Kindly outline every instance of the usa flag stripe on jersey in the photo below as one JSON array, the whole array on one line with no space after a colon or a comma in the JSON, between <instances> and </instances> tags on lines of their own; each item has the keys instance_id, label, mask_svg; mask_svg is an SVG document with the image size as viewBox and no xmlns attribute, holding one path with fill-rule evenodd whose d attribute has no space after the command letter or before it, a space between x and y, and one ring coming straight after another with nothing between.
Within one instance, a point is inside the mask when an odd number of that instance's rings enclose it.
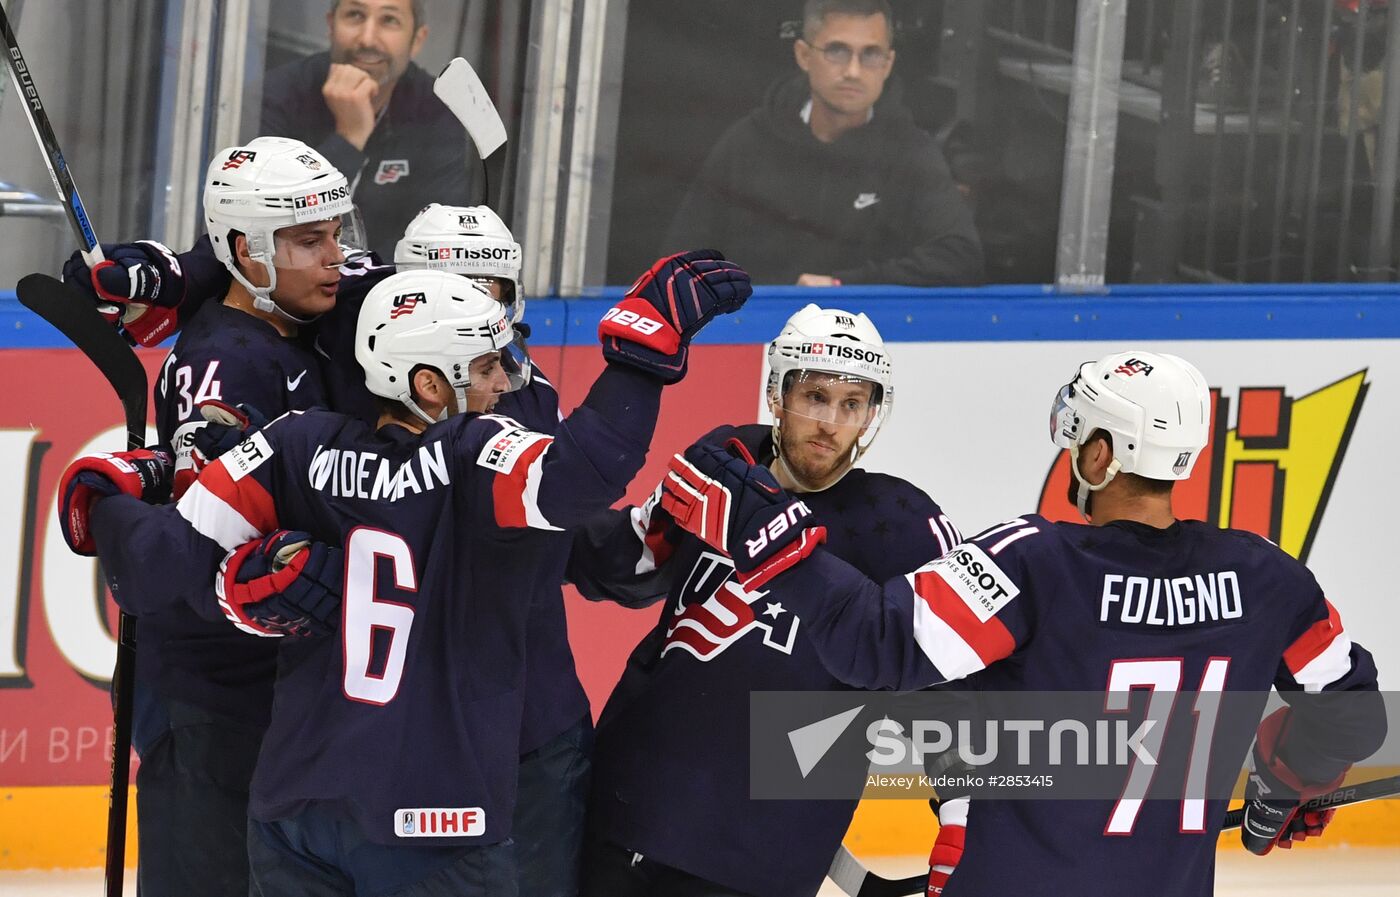
<instances>
[{"instance_id":1,"label":"usa flag stripe on jersey","mask_svg":"<svg viewBox=\"0 0 1400 897\"><path fill-rule=\"evenodd\" d=\"M967 671L971 673L1011 654L1015 647L1015 639L1003 623L994 615L985 622L980 621L950 584L937 570L917 573L912 576L912 585L917 596L922 600L916 603L916 634L919 630L918 608L926 606L930 619L924 619L924 627L932 636L927 643L920 641L931 661L944 673L951 675L945 666L949 661L944 655L949 652L960 661L966 662L964 654L933 621L943 624L952 637L972 651L977 659L977 665ZM940 653L930 652L931 647Z\"/></svg>"},{"instance_id":2,"label":"usa flag stripe on jersey","mask_svg":"<svg viewBox=\"0 0 1400 897\"><path fill-rule=\"evenodd\" d=\"M1297 683L1309 692L1317 692L1351 672L1351 640L1345 633L1338 613L1329 601L1325 601L1328 617L1315 623L1284 652L1284 662Z\"/></svg>"},{"instance_id":3,"label":"usa flag stripe on jersey","mask_svg":"<svg viewBox=\"0 0 1400 897\"><path fill-rule=\"evenodd\" d=\"M545 455L553 440L546 438L536 442L525 449L508 473L498 473L493 482L496 522L503 527L527 527L541 529L558 530L547 519L538 506L541 471Z\"/></svg>"},{"instance_id":4,"label":"usa flag stripe on jersey","mask_svg":"<svg viewBox=\"0 0 1400 897\"><path fill-rule=\"evenodd\" d=\"M231 550L245 542L278 528L276 511L271 497L265 488L253 477L245 476L236 481L231 476L222 458L211 464L178 503L179 512L197 531L218 543L224 550Z\"/></svg>"}]
</instances>

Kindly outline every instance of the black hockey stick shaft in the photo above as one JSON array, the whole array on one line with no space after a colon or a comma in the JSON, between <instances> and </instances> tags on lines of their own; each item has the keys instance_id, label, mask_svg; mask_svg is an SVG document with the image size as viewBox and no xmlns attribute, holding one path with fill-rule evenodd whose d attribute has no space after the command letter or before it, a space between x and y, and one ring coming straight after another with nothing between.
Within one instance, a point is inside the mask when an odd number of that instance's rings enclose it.
<instances>
[{"instance_id":1,"label":"black hockey stick shaft","mask_svg":"<svg viewBox=\"0 0 1400 897\"><path fill-rule=\"evenodd\" d=\"M100 315L93 304L68 286L45 274L30 274L17 283L17 295L22 304L60 331L95 365L117 395L123 408L128 448L140 448L145 442L147 402L147 379L144 367L124 338ZM120 612L116 659L112 682L114 698L114 746L112 759L105 870L105 894L109 897L121 897L125 865L125 846L135 662L135 619Z\"/></svg>"},{"instance_id":2,"label":"black hockey stick shaft","mask_svg":"<svg viewBox=\"0 0 1400 897\"><path fill-rule=\"evenodd\" d=\"M75 184L45 109L34 83L31 71L20 49L8 16L0 5L0 37L6 62L15 84L17 94L41 151L54 188L64 203L70 224L81 245L89 267L94 267L105 260L86 209Z\"/></svg>"},{"instance_id":3,"label":"black hockey stick shaft","mask_svg":"<svg viewBox=\"0 0 1400 897\"><path fill-rule=\"evenodd\" d=\"M835 874L830 875L851 897L906 897L924 893L929 875L925 873L900 879L887 879L877 875L866 868L843 847L832 867L833 874L842 866L840 877ZM1302 809L1311 811L1329 809L1400 795L1400 775L1343 787L1305 803ZM1226 812L1221 831L1238 829L1243 823L1244 807Z\"/></svg>"},{"instance_id":4,"label":"black hockey stick shaft","mask_svg":"<svg viewBox=\"0 0 1400 897\"><path fill-rule=\"evenodd\" d=\"M1394 796L1400 793L1400 776L1394 776L1343 787L1306 802L1301 809L1305 811L1324 810ZM1241 827L1244 815L1244 806L1227 812L1222 827L1222 831Z\"/></svg>"}]
</instances>

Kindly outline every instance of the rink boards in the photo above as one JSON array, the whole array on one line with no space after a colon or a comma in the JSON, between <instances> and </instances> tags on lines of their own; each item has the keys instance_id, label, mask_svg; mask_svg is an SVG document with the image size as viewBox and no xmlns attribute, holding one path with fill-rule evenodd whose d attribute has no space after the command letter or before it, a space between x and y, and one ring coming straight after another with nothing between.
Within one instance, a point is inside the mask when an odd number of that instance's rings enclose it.
<instances>
[{"instance_id":1,"label":"rink boards","mask_svg":"<svg viewBox=\"0 0 1400 897\"><path fill-rule=\"evenodd\" d=\"M1031 510L1064 519L1074 516L1063 496L1068 469L1047 438L1049 400L1080 362L1118 349L1139 348L1178 353L1198 364L1214 388L1215 416L1211 445L1191 481L1177 491L1178 514L1259 531L1308 562L1353 635L1376 653L1383 687L1400 688L1400 610L1394 597L1400 562L1388 516L1400 503L1400 480L1393 463L1400 438L1400 293L1390 287L1130 288L1093 298L1063 298L1035 288L930 291L848 288L814 294L825 304L870 313L889 344L896 380L893 415L863 464L910 480L930 493L966 533ZM79 453L122 447L119 407L103 380L60 337L7 299L0 299L0 376L10 386L0 404L0 516L9 523L0 538L0 868L96 865L100 858L110 715L105 688L115 651L110 603L101 600L94 563L69 554L55 525L55 489L64 466ZM653 487L669 455L715 425L762 418L763 344L814 291L768 287L739 314L715 322L693 351L689 376L665 398L654 449L628 497L638 499ZM559 386L565 409L577 404L600 367L595 324L615 293L587 299L530 302L535 362ZM655 621L655 610L633 612L584 602L570 594L570 637L596 714L637 638ZM889 800L865 803L850 837L866 852L915 853L926 849L931 827L926 807ZM1340 814L1330 842L1400 844L1400 812L1391 802ZM164 352L149 349L141 354L153 378Z\"/></svg>"}]
</instances>

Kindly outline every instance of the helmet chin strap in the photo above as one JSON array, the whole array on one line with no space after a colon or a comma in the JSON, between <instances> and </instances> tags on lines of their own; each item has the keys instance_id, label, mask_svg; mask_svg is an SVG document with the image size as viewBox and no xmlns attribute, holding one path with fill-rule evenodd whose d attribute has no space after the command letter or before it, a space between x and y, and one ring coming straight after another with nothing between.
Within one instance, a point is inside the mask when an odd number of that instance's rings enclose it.
<instances>
[{"instance_id":1,"label":"helmet chin strap","mask_svg":"<svg viewBox=\"0 0 1400 897\"><path fill-rule=\"evenodd\" d=\"M1078 484L1076 499L1077 508L1081 516L1087 523L1090 519L1088 508L1090 495L1105 488L1115 477L1121 468L1121 462L1116 457L1111 461L1106 470L1103 481L1096 485L1087 482L1078 469L1079 445L1073 445L1068 449L1071 459L1071 471Z\"/></svg>"},{"instance_id":2,"label":"helmet chin strap","mask_svg":"<svg viewBox=\"0 0 1400 897\"><path fill-rule=\"evenodd\" d=\"M445 420L450 416L448 409L444 406L438 416L434 418L427 414L413 398L411 394L403 399L402 403L407 407L419 418L430 425ZM467 393L469 386L452 386L457 400L458 414L467 412Z\"/></svg>"}]
</instances>

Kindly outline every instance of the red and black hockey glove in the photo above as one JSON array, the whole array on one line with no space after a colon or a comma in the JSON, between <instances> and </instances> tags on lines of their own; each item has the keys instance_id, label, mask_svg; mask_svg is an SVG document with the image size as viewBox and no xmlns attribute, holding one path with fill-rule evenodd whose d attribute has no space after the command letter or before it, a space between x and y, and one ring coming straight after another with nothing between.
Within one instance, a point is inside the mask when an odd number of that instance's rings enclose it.
<instances>
[{"instance_id":1,"label":"red and black hockey glove","mask_svg":"<svg viewBox=\"0 0 1400 897\"><path fill-rule=\"evenodd\" d=\"M1251 771L1247 782L1245 813L1241 829L1242 843L1252 852L1263 857L1276 845L1289 850L1293 842L1320 835L1335 813L1333 809L1300 812L1301 804L1339 788L1345 776L1345 769L1328 783L1306 784L1285 762L1280 751L1289 727L1290 708L1282 708L1262 721L1257 731L1251 759Z\"/></svg>"},{"instance_id":2,"label":"red and black hockey glove","mask_svg":"<svg viewBox=\"0 0 1400 897\"><path fill-rule=\"evenodd\" d=\"M927 897L937 897L942 894L949 878L961 859L964 848L969 797L956 797L943 800L936 809L939 820L939 830L929 858L930 871L926 889Z\"/></svg>"},{"instance_id":3,"label":"red and black hockey glove","mask_svg":"<svg viewBox=\"0 0 1400 897\"><path fill-rule=\"evenodd\" d=\"M275 637L287 636L322 637L335 631L339 623L343 576L343 553L341 549L313 540L306 532L278 530L269 535L243 544L225 557L216 576L216 591L220 605L228 619L240 628L257 635Z\"/></svg>"},{"instance_id":4,"label":"red and black hockey glove","mask_svg":"<svg viewBox=\"0 0 1400 897\"><path fill-rule=\"evenodd\" d=\"M697 443L672 459L663 486L662 507L679 526L712 546L731 555L739 582L747 589L756 589L781 572L804 559L825 539L826 532L806 504L787 495L767 468L754 464L746 449L733 438L723 447Z\"/></svg>"},{"instance_id":5,"label":"red and black hockey glove","mask_svg":"<svg viewBox=\"0 0 1400 897\"><path fill-rule=\"evenodd\" d=\"M80 555L95 556L96 546L90 530L89 521L92 506L98 499L123 494L154 504L166 503L171 497L174 467L171 455L164 450L144 448L118 453L98 453L77 458L64 472L58 491L60 523L63 535L70 549Z\"/></svg>"},{"instance_id":6,"label":"red and black hockey glove","mask_svg":"<svg viewBox=\"0 0 1400 897\"><path fill-rule=\"evenodd\" d=\"M752 291L748 274L715 250L698 250L661 258L637 280L619 303L605 313L598 328L606 360L637 367L671 384L685 376L689 342L715 315L731 313L742 307Z\"/></svg>"},{"instance_id":7,"label":"red and black hockey glove","mask_svg":"<svg viewBox=\"0 0 1400 897\"><path fill-rule=\"evenodd\" d=\"M178 322L178 310L185 297L185 280L178 258L167 246L154 241L143 241L135 243L102 245L106 260L90 270L80 253L74 253L63 267L63 279L89 296L110 323L120 326L130 340L143 346L154 346L175 332Z\"/></svg>"}]
</instances>

